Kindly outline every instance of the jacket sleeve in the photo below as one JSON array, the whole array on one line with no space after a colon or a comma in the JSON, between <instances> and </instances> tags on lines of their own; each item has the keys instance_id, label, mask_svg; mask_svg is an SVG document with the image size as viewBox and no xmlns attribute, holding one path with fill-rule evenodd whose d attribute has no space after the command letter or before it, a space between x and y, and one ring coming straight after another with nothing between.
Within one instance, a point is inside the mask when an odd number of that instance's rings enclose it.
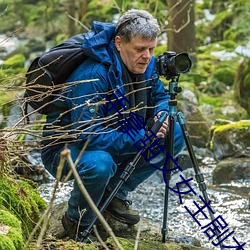
<instances>
[{"instance_id":1,"label":"jacket sleeve","mask_svg":"<svg viewBox=\"0 0 250 250\"><path fill-rule=\"evenodd\" d=\"M90 81L83 82L70 87L67 91L67 96L66 101L71 110L70 113L70 118L71 122L70 126L72 133L74 133L77 139L76 142L82 148L86 142L89 150L103 150L116 155L136 153L138 152L137 148L133 145L139 140L144 138L145 132L144 130L134 131L135 137L131 138L127 133L121 132L116 129L109 126L106 124L112 124L112 120L117 118L117 116L110 117L106 117L106 111L104 107L105 100L109 87L109 83L105 77L107 73L104 66L94 64L93 67L91 67L84 62L73 74L67 81L75 83L81 79L90 79ZM85 69L88 66L88 70Z\"/></svg>"}]
</instances>

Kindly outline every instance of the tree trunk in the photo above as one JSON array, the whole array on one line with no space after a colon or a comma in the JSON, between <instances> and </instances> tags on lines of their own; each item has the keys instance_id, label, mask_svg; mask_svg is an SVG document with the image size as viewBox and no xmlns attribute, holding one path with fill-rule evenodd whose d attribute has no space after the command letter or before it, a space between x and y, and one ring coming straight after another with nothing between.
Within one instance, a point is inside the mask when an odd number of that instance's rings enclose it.
<instances>
[{"instance_id":1,"label":"tree trunk","mask_svg":"<svg viewBox=\"0 0 250 250\"><path fill-rule=\"evenodd\" d=\"M68 27L68 32L69 36L72 36L76 34L76 21L73 19L77 19L76 14L76 5L75 0L69 0L67 4L68 14L70 17L69 16Z\"/></svg>"},{"instance_id":2,"label":"tree trunk","mask_svg":"<svg viewBox=\"0 0 250 250\"><path fill-rule=\"evenodd\" d=\"M79 6L78 17L80 21L85 14L86 14L88 9L87 6L88 5L87 0L83 0L79 1Z\"/></svg>"},{"instance_id":3,"label":"tree trunk","mask_svg":"<svg viewBox=\"0 0 250 250\"><path fill-rule=\"evenodd\" d=\"M194 11L195 0L178 0L180 1L172 0L167 0L167 3L169 11L168 37L168 49L176 52L177 53L185 52L189 53L190 57L192 58L192 62L196 60L196 49L195 26L195 9Z\"/></svg>"}]
</instances>

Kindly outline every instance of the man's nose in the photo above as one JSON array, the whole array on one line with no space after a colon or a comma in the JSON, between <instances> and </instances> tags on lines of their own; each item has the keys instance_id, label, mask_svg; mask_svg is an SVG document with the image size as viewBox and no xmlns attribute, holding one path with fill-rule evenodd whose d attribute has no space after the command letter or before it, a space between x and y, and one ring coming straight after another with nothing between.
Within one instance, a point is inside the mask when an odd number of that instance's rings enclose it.
<instances>
[{"instance_id":1,"label":"man's nose","mask_svg":"<svg viewBox=\"0 0 250 250\"><path fill-rule=\"evenodd\" d=\"M149 50L145 50L142 56L144 59L150 59L151 58L151 54Z\"/></svg>"}]
</instances>

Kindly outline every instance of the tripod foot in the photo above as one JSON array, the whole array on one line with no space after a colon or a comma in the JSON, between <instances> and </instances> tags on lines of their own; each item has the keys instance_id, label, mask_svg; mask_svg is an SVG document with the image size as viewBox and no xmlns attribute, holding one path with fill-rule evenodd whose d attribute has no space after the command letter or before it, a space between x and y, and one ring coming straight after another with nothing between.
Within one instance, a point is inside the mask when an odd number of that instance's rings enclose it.
<instances>
[{"instance_id":1,"label":"tripod foot","mask_svg":"<svg viewBox=\"0 0 250 250\"><path fill-rule=\"evenodd\" d=\"M161 232L162 234L162 242L165 243L166 242L166 238L168 231L168 229L166 228L162 228Z\"/></svg>"}]
</instances>

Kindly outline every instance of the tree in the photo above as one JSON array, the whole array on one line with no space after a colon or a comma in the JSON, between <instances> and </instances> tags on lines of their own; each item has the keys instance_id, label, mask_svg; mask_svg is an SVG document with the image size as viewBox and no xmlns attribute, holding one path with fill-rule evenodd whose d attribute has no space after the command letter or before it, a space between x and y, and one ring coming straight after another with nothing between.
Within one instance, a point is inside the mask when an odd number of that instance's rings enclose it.
<instances>
[{"instance_id":1,"label":"tree","mask_svg":"<svg viewBox=\"0 0 250 250\"><path fill-rule=\"evenodd\" d=\"M194 10L195 0L179 0L177 3L176 0L168 0L167 3L169 11L168 18L167 34L168 38L168 50L174 51L178 53L183 52L188 52L194 61L196 56L195 51L196 53L196 47L195 24L195 12Z\"/></svg>"}]
</instances>

